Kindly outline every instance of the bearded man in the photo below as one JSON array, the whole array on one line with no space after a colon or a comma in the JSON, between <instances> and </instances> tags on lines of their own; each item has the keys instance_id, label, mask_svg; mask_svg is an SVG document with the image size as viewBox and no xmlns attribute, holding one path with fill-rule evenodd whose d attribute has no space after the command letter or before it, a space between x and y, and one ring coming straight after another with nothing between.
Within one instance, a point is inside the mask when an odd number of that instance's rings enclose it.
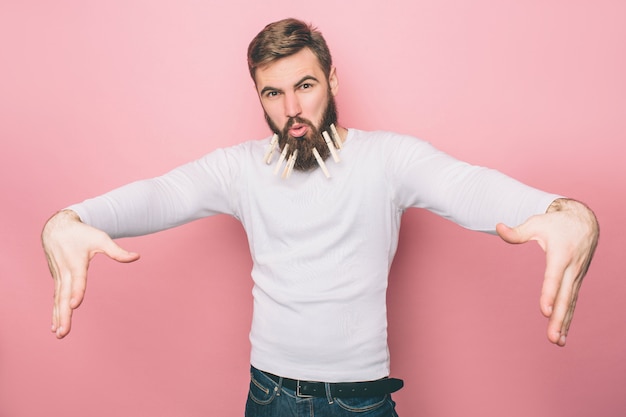
<instances>
[{"instance_id":1,"label":"bearded man","mask_svg":"<svg viewBox=\"0 0 626 417\"><path fill-rule=\"evenodd\" d=\"M529 187L495 171L458 161L416 138L389 132L367 132L338 125L335 101L339 83L327 44L319 31L298 20L288 19L267 25L250 44L247 61L270 129L278 137L275 151L270 137L218 150L157 178L132 183L99 197L69 207L53 216L44 227L42 239L56 287L52 330L60 339L69 333L72 311L80 305L85 290L88 261L99 251L120 262L136 261L138 255L118 247L111 238L148 234L214 214L230 214L241 221L247 234L252 258L254 309L251 333L251 377L246 416L332 415L397 416L391 394L402 387L402 380L391 378L387 342L386 293L388 272L397 248L401 214L410 207L426 208L465 227L499 234L506 241L515 244L537 239L546 251L547 269L541 300L542 310L549 319L548 336L551 342L564 346L581 281L586 272L597 242L598 228L594 214L581 203ZM283 179L267 162L275 152L293 162L293 174ZM324 161L341 148L341 163L329 163L332 179L321 173ZM323 135L337 127L332 142Z\"/></svg>"}]
</instances>

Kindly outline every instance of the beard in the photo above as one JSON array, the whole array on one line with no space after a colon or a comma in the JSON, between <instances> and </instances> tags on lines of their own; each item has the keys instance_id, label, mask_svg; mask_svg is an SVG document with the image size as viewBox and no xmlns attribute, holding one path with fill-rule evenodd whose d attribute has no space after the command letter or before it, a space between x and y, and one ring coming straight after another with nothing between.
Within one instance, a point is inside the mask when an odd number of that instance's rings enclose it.
<instances>
[{"instance_id":1,"label":"beard","mask_svg":"<svg viewBox=\"0 0 626 417\"><path fill-rule=\"evenodd\" d=\"M265 112L265 118L271 130L279 136L278 142L281 152L287 143L289 146L288 150L289 154L286 159L297 149L298 153L295 163L294 169L305 172L318 167L317 161L313 153L313 149L316 148L321 158L325 161L330 155L330 151L322 135L322 131L330 131L330 124L337 124L337 107L333 96L329 90L328 94L329 98L319 126L315 126L311 121L300 117L295 117L289 118L283 129L279 129ZM289 135L289 129L296 123L303 124L309 127L305 136L297 138Z\"/></svg>"}]
</instances>

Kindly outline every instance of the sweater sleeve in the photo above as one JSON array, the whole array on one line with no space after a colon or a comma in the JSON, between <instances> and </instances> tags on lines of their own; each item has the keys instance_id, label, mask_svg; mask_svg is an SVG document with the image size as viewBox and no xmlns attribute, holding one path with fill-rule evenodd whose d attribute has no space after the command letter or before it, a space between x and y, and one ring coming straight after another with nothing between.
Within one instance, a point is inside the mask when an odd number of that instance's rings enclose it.
<instances>
[{"instance_id":1,"label":"sweater sleeve","mask_svg":"<svg viewBox=\"0 0 626 417\"><path fill-rule=\"evenodd\" d=\"M425 208L454 222L469 229L495 233L495 226L501 222L511 226L519 225L533 215L545 213L549 205L560 196L542 191L524 184L495 170L469 164L458 160L435 148L428 143L409 137L401 137L393 151L388 157L392 160L387 163L390 168L391 184L397 184L394 188L394 200L401 210L410 207Z\"/></svg>"},{"instance_id":2,"label":"sweater sleeve","mask_svg":"<svg viewBox=\"0 0 626 417\"><path fill-rule=\"evenodd\" d=\"M181 166L159 177L133 182L102 195L68 207L77 213L83 222L104 231L114 238L144 235L167 229L204 217L220 213L235 215L234 202L236 183L238 176L237 147L217 150L200 159Z\"/></svg>"}]
</instances>

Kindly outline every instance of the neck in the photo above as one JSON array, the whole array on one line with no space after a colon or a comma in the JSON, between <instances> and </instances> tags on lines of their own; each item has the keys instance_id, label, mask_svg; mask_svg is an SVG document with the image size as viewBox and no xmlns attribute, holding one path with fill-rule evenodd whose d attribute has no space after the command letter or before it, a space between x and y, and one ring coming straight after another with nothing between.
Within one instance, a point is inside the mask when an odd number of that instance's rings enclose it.
<instances>
[{"instance_id":1,"label":"neck","mask_svg":"<svg viewBox=\"0 0 626 417\"><path fill-rule=\"evenodd\" d=\"M343 143L344 142L345 142L347 138L348 130L345 128L337 124L336 123L336 128L339 135Z\"/></svg>"}]
</instances>

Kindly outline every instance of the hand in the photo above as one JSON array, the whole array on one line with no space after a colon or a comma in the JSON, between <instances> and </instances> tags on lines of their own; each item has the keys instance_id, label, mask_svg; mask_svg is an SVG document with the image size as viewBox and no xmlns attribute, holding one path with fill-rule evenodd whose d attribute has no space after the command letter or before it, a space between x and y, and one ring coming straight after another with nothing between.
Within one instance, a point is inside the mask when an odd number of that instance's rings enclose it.
<instances>
[{"instance_id":1,"label":"hand","mask_svg":"<svg viewBox=\"0 0 626 417\"><path fill-rule=\"evenodd\" d=\"M519 226L511 228L503 224L498 224L496 230L500 237L508 243L523 243L533 240L537 241L546 254L546 268L540 301L541 312L549 319L548 330L548 337L551 342L564 347L573 315L579 291L584 277L588 269L597 245L599 228L596 218L592 211L583 204L574 200L557 199L551 205L545 214L534 216Z\"/></svg>"},{"instance_id":2,"label":"hand","mask_svg":"<svg viewBox=\"0 0 626 417\"><path fill-rule=\"evenodd\" d=\"M81 222L77 214L69 210L65 210L56 214L48 220L42 232L42 242L49 268L55 283L54 292L54 304L51 329L59 339L65 337L71 329L71 319L73 310L79 307L83 300L86 288L87 272L90 260L98 253L102 253L119 262L131 262L139 259L139 254L128 252L120 247L105 233Z\"/></svg>"}]
</instances>

